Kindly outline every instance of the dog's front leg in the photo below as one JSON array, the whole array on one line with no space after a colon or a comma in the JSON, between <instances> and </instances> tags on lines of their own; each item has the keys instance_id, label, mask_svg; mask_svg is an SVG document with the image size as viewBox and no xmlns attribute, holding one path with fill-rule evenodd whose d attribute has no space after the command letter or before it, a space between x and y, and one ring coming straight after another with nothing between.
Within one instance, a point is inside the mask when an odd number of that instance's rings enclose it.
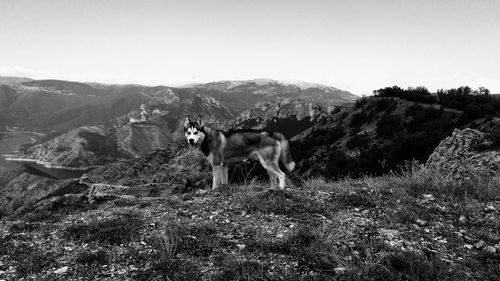
<instances>
[{"instance_id":1,"label":"dog's front leg","mask_svg":"<svg viewBox=\"0 0 500 281\"><path fill-rule=\"evenodd\" d=\"M220 181L220 166L216 165L212 165L213 176L213 180L212 189L216 189L217 188Z\"/></svg>"}]
</instances>

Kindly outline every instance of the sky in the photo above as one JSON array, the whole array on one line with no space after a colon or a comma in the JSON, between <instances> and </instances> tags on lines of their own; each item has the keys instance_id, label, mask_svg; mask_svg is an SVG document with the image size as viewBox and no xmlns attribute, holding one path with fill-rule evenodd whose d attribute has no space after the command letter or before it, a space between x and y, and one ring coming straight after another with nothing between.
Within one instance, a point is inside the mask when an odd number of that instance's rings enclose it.
<instances>
[{"instance_id":1,"label":"sky","mask_svg":"<svg viewBox=\"0 0 500 281\"><path fill-rule=\"evenodd\" d=\"M425 86L432 91L466 85L476 88L482 85L494 93L500 93L500 0L358 0L165 0L161 1L101 0L0 0L0 76L23 76L38 79L59 79L108 83L128 83L177 86L185 84L225 80L240 80L260 78L283 80L296 80L330 85L360 95L369 95L375 89L396 85L403 87Z\"/></svg>"}]
</instances>

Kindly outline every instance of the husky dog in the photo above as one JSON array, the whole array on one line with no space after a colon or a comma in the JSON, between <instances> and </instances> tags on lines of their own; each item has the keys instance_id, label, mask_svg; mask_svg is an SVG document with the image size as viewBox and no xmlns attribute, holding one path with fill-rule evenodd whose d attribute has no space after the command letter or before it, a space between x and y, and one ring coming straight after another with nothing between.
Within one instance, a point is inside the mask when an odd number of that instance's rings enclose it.
<instances>
[{"instance_id":1,"label":"husky dog","mask_svg":"<svg viewBox=\"0 0 500 281\"><path fill-rule=\"evenodd\" d=\"M282 163L288 171L292 171L295 167L295 163L292 159L288 140L281 133L258 130L231 130L226 132L205 127L199 114L195 122L193 122L186 116L184 124L185 135L189 145L193 148L200 149L204 154L212 166L213 172L213 181L212 188L215 189L221 184L228 184L228 169L227 165L249 159L258 160L262 166L266 169L269 175L272 189L277 186L283 190L285 186L285 174L280 170L278 162Z\"/></svg>"}]
</instances>

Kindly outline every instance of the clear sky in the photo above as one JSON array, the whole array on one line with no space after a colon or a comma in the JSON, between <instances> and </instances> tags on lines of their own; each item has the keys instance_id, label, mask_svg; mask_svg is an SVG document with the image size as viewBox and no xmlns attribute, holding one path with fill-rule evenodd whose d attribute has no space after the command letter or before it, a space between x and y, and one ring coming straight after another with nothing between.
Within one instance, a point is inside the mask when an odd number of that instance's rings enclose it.
<instances>
[{"instance_id":1,"label":"clear sky","mask_svg":"<svg viewBox=\"0 0 500 281\"><path fill-rule=\"evenodd\" d=\"M468 85L474 88L485 86L495 93L500 93L500 0L359 0L195 0L134 1L94 0L0 0L0 75L21 76L115 83L126 83L178 85L196 82L264 78L322 83L350 91L356 94L370 94L372 90L387 86L425 86L432 90Z\"/></svg>"}]
</instances>

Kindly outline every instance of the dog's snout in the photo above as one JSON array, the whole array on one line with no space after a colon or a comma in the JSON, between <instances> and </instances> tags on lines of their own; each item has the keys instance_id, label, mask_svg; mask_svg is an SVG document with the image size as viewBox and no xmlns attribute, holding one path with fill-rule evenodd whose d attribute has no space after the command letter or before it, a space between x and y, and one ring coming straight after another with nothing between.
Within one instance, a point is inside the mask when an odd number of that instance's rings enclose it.
<instances>
[{"instance_id":1,"label":"dog's snout","mask_svg":"<svg viewBox=\"0 0 500 281\"><path fill-rule=\"evenodd\" d=\"M189 143L192 144L194 144L194 139L189 139Z\"/></svg>"}]
</instances>

